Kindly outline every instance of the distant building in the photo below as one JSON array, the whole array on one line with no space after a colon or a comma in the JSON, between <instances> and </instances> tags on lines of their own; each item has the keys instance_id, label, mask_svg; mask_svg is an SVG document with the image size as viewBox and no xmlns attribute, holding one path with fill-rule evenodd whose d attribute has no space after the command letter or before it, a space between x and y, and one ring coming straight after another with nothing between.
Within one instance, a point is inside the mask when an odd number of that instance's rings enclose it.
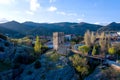
<instances>
[{"instance_id":1,"label":"distant building","mask_svg":"<svg viewBox=\"0 0 120 80\"><path fill-rule=\"evenodd\" d=\"M120 32L117 32L117 33L120 38Z\"/></svg>"},{"instance_id":2,"label":"distant building","mask_svg":"<svg viewBox=\"0 0 120 80\"><path fill-rule=\"evenodd\" d=\"M72 35L65 35L65 39L68 41L70 41L72 39Z\"/></svg>"}]
</instances>

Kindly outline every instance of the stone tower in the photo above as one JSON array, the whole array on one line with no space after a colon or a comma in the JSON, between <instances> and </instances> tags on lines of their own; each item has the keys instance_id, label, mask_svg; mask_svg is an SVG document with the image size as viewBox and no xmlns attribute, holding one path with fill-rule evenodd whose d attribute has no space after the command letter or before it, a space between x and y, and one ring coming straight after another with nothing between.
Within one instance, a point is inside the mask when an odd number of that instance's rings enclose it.
<instances>
[{"instance_id":1,"label":"stone tower","mask_svg":"<svg viewBox=\"0 0 120 80\"><path fill-rule=\"evenodd\" d=\"M64 33L62 32L54 32L53 35L53 40L54 50L58 50L60 46L64 45Z\"/></svg>"},{"instance_id":2,"label":"stone tower","mask_svg":"<svg viewBox=\"0 0 120 80\"><path fill-rule=\"evenodd\" d=\"M54 50L58 51L56 52L62 54L67 54L67 48L64 44L64 33L62 32L54 32L53 35L53 42Z\"/></svg>"}]
</instances>

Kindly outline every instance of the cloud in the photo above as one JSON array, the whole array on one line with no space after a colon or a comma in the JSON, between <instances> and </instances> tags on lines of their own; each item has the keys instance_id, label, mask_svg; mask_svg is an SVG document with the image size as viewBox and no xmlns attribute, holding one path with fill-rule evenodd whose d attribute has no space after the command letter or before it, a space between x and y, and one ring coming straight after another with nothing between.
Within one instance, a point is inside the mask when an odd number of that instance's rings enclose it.
<instances>
[{"instance_id":1,"label":"cloud","mask_svg":"<svg viewBox=\"0 0 120 80\"><path fill-rule=\"evenodd\" d=\"M66 13L61 11L62 12L58 11L57 14L64 15L66 15Z\"/></svg>"},{"instance_id":2,"label":"cloud","mask_svg":"<svg viewBox=\"0 0 120 80\"><path fill-rule=\"evenodd\" d=\"M30 15L34 15L35 12L41 7L39 3L38 4L38 0L27 0L25 1L29 1L30 7L30 9L25 11L25 13Z\"/></svg>"},{"instance_id":3,"label":"cloud","mask_svg":"<svg viewBox=\"0 0 120 80\"><path fill-rule=\"evenodd\" d=\"M102 24L100 22L96 22L93 24Z\"/></svg>"},{"instance_id":4,"label":"cloud","mask_svg":"<svg viewBox=\"0 0 120 80\"><path fill-rule=\"evenodd\" d=\"M82 18L78 18L77 21L80 22L84 20Z\"/></svg>"},{"instance_id":5,"label":"cloud","mask_svg":"<svg viewBox=\"0 0 120 80\"><path fill-rule=\"evenodd\" d=\"M32 11L36 11L39 7L40 9L40 3L39 5L38 0L30 0L30 10Z\"/></svg>"},{"instance_id":6,"label":"cloud","mask_svg":"<svg viewBox=\"0 0 120 80\"><path fill-rule=\"evenodd\" d=\"M0 4L4 4L7 5L12 3L16 1L14 0L0 0Z\"/></svg>"},{"instance_id":7,"label":"cloud","mask_svg":"<svg viewBox=\"0 0 120 80\"><path fill-rule=\"evenodd\" d=\"M61 11L57 11L56 13L61 15L68 16L77 16L77 14L75 13L68 13Z\"/></svg>"},{"instance_id":8,"label":"cloud","mask_svg":"<svg viewBox=\"0 0 120 80\"><path fill-rule=\"evenodd\" d=\"M0 18L0 23L4 23L9 21L5 18Z\"/></svg>"},{"instance_id":9,"label":"cloud","mask_svg":"<svg viewBox=\"0 0 120 80\"><path fill-rule=\"evenodd\" d=\"M53 6L52 6L48 8L48 11L53 12L57 10L57 8Z\"/></svg>"},{"instance_id":10,"label":"cloud","mask_svg":"<svg viewBox=\"0 0 120 80\"><path fill-rule=\"evenodd\" d=\"M34 12L30 11L26 11L26 13L30 15L34 15Z\"/></svg>"},{"instance_id":11,"label":"cloud","mask_svg":"<svg viewBox=\"0 0 120 80\"><path fill-rule=\"evenodd\" d=\"M56 1L57 0L49 0L50 3L52 3Z\"/></svg>"}]
</instances>

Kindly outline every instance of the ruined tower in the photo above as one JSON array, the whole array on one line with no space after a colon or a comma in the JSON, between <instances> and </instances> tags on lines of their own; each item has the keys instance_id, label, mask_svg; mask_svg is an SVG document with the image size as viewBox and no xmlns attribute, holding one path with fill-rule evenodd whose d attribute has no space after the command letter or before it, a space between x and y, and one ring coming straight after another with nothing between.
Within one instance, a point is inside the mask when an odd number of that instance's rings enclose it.
<instances>
[{"instance_id":1,"label":"ruined tower","mask_svg":"<svg viewBox=\"0 0 120 80\"><path fill-rule=\"evenodd\" d=\"M62 32L54 32L53 35L53 42L54 50L58 51L56 52L62 54L66 54L67 52L67 48L64 44L64 33Z\"/></svg>"},{"instance_id":2,"label":"ruined tower","mask_svg":"<svg viewBox=\"0 0 120 80\"><path fill-rule=\"evenodd\" d=\"M64 33L62 32L54 32L53 35L53 40L54 50L58 50L60 46L64 45Z\"/></svg>"}]
</instances>

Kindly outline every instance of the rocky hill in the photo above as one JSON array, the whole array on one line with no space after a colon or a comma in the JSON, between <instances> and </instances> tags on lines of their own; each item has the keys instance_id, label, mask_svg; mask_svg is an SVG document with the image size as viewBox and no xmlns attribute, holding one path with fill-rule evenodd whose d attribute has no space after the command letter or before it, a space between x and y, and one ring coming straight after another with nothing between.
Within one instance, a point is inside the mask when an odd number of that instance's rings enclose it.
<instances>
[{"instance_id":1,"label":"rocky hill","mask_svg":"<svg viewBox=\"0 0 120 80\"><path fill-rule=\"evenodd\" d=\"M99 32L106 31L120 31L120 23L113 22L109 24L100 28L101 29L98 29Z\"/></svg>"}]
</instances>

